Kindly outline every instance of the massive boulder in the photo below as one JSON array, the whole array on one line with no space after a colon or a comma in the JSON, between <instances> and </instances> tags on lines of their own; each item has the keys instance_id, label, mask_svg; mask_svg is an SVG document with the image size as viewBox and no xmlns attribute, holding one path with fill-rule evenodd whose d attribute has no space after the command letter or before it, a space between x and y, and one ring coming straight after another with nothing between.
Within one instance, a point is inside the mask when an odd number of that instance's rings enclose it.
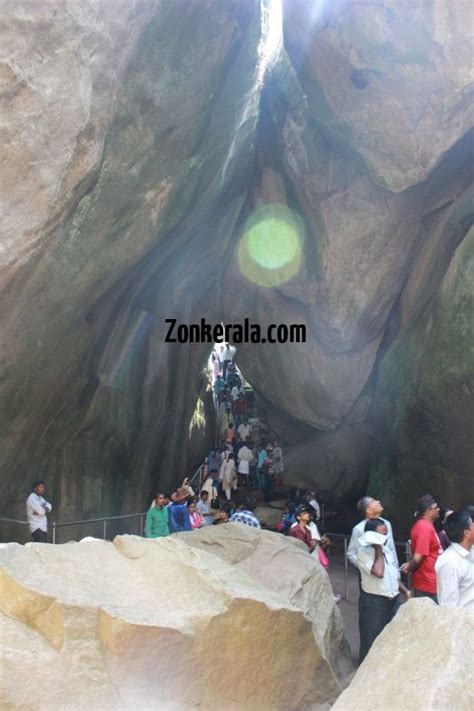
<instances>
[{"instance_id":1,"label":"massive boulder","mask_svg":"<svg viewBox=\"0 0 474 711\"><path fill-rule=\"evenodd\" d=\"M329 661L334 672L342 684L350 672L350 651L345 639L341 615L334 601L331 585L326 571L313 556L309 556L303 545L294 539L285 537L273 532L256 530L244 525L229 524L225 526L214 527L210 526L201 530L199 536L195 536L194 532L182 533L177 536L189 545L209 552L237 567L265 588L277 592L287 603L300 609L312 623L315 636L324 655Z\"/></svg>"},{"instance_id":2,"label":"massive boulder","mask_svg":"<svg viewBox=\"0 0 474 711\"><path fill-rule=\"evenodd\" d=\"M195 532L192 547L186 538L146 539L126 536L118 537L111 543L93 539L56 546L36 544L8 544L1 548L0 602L3 653L0 698L2 708L55 709L81 708L122 709L162 709L177 711L184 708L229 709L304 709L326 707L342 689L324 649L332 646L325 617L337 618L329 583L325 583L316 562L299 546L270 533L243 531L235 524L219 527L227 554L215 556L217 545L199 551L199 539L208 532ZM252 561L254 548L260 561L262 551L267 554L265 574L257 574ZM283 584L280 560L286 562L289 579ZM38 667L43 669L40 694L36 688ZM255 536L262 536L262 550L259 554ZM321 612L305 608L317 602ZM237 551L230 556L233 535ZM318 614L322 629L317 629Z\"/></svg>"},{"instance_id":3,"label":"massive boulder","mask_svg":"<svg viewBox=\"0 0 474 711\"><path fill-rule=\"evenodd\" d=\"M458 711L469 711L474 706L474 678L472 664L472 640L474 632L474 616L471 610L439 607L427 599L411 600L402 607L394 619L377 638L365 660L356 673L351 683L332 707L333 711L361 710L367 707L366 699L368 690L373 688L376 679L377 707L388 711L402 708L407 711L430 711L452 708Z\"/></svg>"},{"instance_id":4,"label":"massive boulder","mask_svg":"<svg viewBox=\"0 0 474 711\"><path fill-rule=\"evenodd\" d=\"M45 477L59 519L140 511L151 488L170 489L199 464L213 438L212 416L202 420L202 372L211 344L165 342L167 317L180 323L217 322L300 323L306 326L306 343L240 345L238 357L288 455L287 483L318 485L324 495L352 496L364 491L370 473L374 494L389 494L411 477L406 501L392 499L395 507L413 509L413 499L427 488L452 494L452 504L465 498L469 478L471 386L467 379L472 370L460 321L468 319L467 298L458 300L449 343L433 337L434 329L444 328L446 315L434 315L431 336L426 335L434 300L465 261L456 257L472 221L472 70L468 3L391 0L373 4L300 0L284 2L282 39L278 37L277 16L257 0L194 0L184 3L117 0L112 14L106 1L36 2L6 0L1 9L0 92L4 152L0 168L2 371L0 378L0 463L5 479L0 514L20 513L31 478ZM301 224L299 268L273 287L247 280L238 261L241 239L256 209L276 204ZM406 392L429 339L422 391ZM407 445L407 431L418 440Z\"/></svg>"}]
</instances>

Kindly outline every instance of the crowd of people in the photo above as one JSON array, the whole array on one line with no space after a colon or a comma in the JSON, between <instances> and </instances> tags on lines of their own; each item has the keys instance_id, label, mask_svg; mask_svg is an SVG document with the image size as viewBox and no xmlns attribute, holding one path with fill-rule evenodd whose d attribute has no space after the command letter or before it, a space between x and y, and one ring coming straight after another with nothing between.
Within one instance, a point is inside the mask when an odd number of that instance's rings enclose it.
<instances>
[{"instance_id":1,"label":"crowd of people","mask_svg":"<svg viewBox=\"0 0 474 711\"><path fill-rule=\"evenodd\" d=\"M381 516L384 510L381 502L369 496L364 497L356 504L361 520L353 529L347 551L348 561L357 568L359 575L359 664L363 661L377 637L396 614L401 605L400 592L406 597L425 597L442 606L474 609L474 505L461 510L441 509L430 494L419 499L414 523L410 533L411 558L400 567L391 523ZM186 479L172 495L157 492L146 514L145 533L146 538L158 538L185 531L192 531L211 525L219 525L229 522L261 529L262 525L255 513L257 499L246 495L240 505L218 499L218 488L221 482L227 499L234 478L227 478L228 467L234 456L227 442L222 452L213 453L220 456L224 474L223 479L216 478L217 468L210 469L200 493L196 495ZM274 531L300 540L326 570L329 566L330 537L319 532L321 510L316 492L296 492L292 500L288 500ZM35 542L47 543L47 516L53 508L44 497L45 481L36 480L26 501L27 517L32 537ZM250 464L251 459L240 458ZM341 596L333 596L338 603ZM400 578L406 576L406 585Z\"/></svg>"},{"instance_id":2,"label":"crowd of people","mask_svg":"<svg viewBox=\"0 0 474 711\"><path fill-rule=\"evenodd\" d=\"M400 606L400 592L408 597L425 597L442 606L474 609L474 506L458 511L445 509L440 517L440 508L432 495L426 495L419 499L414 523L410 533L411 559L400 566L390 522L381 516L383 509L382 502L370 497L363 497L358 503L358 510L362 520L353 528L348 550L349 561L358 569L360 577L359 616L360 649L359 662L363 661L375 639L396 614ZM412 593L401 580L401 574L411 578ZM439 520L438 529L434 526Z\"/></svg>"},{"instance_id":3,"label":"crowd of people","mask_svg":"<svg viewBox=\"0 0 474 711\"><path fill-rule=\"evenodd\" d=\"M247 496L239 506L234 505L227 505L212 507L208 491L204 488L197 496L186 480L170 497L162 493L157 493L146 515L145 526L145 537L150 538L157 538L180 532L191 531L211 525L217 525L229 522L243 523L261 529L261 525L254 513L257 503L255 497Z\"/></svg>"},{"instance_id":4,"label":"crowd of people","mask_svg":"<svg viewBox=\"0 0 474 711\"><path fill-rule=\"evenodd\" d=\"M240 486L253 490L262 489L265 500L270 502L274 497L276 488L281 482L284 470L283 453L278 441L270 436L262 422L255 416L255 403L253 391L250 387L244 388L242 375L234 362L235 350L233 346L228 344L212 351L210 361L211 365L210 372L217 417L217 428L220 444L218 448L210 452L205 462L206 472L212 478L215 495L220 487L228 502L232 497L232 493Z\"/></svg>"}]
</instances>

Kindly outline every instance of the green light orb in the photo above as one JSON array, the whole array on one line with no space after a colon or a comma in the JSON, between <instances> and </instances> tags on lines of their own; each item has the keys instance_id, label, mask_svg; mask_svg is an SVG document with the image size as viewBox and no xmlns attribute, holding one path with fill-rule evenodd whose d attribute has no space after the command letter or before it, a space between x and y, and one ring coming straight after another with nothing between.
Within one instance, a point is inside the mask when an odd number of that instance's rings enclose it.
<instances>
[{"instance_id":1,"label":"green light orb","mask_svg":"<svg viewBox=\"0 0 474 711\"><path fill-rule=\"evenodd\" d=\"M277 204L271 204L262 207L255 211L246 223L245 230L239 245L239 266L245 277L250 281L264 287L271 287L285 282L298 272L302 256L302 244L304 237L304 226L300 217L286 206Z\"/></svg>"}]
</instances>

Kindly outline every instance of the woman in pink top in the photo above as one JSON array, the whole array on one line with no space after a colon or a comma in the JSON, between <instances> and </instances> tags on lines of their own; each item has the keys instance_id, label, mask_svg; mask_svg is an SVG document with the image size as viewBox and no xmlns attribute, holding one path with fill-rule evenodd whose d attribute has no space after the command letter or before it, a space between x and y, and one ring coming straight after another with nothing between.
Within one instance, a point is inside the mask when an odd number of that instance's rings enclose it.
<instances>
[{"instance_id":1,"label":"woman in pink top","mask_svg":"<svg viewBox=\"0 0 474 711\"><path fill-rule=\"evenodd\" d=\"M191 500L187 503L191 524L193 530L200 528L204 525L204 521L202 516L197 510L195 500Z\"/></svg>"}]
</instances>

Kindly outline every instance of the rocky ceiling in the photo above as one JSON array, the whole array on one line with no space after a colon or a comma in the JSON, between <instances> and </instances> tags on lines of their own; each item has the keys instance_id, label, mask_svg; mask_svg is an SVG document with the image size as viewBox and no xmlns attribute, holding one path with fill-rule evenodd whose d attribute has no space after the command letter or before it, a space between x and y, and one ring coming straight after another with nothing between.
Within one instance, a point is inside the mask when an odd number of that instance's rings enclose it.
<instances>
[{"instance_id":1,"label":"rocky ceiling","mask_svg":"<svg viewBox=\"0 0 474 711\"><path fill-rule=\"evenodd\" d=\"M285 446L289 480L303 485L316 482L325 494L348 496L369 489L387 501L392 513L406 523L416 497L429 490L454 507L472 495L473 291L473 133L471 7L465 2L408 0L287 0L283 7L283 45L274 57L267 53L273 13L263 11L258 0L192 0L172 3L150 0L96 1L29 3L3 0L0 26L1 160L1 428L2 514L20 513L30 480L45 477L59 517L139 511L151 486L172 487L205 451L204 439L188 450L188 437L209 346L164 343L164 318L173 317L184 323L206 320L306 323L306 344L241 346L237 358ZM276 288L261 288L247 281L239 269L238 246L245 221L259 205L286 204L305 224L304 259L297 274Z\"/></svg>"}]
</instances>

